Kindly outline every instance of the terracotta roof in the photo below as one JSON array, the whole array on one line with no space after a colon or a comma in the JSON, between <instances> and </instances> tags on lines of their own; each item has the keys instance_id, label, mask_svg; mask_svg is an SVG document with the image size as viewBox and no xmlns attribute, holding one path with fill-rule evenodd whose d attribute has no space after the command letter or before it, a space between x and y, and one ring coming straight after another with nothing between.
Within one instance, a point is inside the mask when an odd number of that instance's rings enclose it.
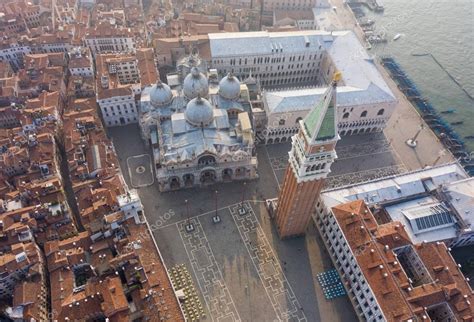
<instances>
[{"instance_id":1,"label":"terracotta roof","mask_svg":"<svg viewBox=\"0 0 474 322\"><path fill-rule=\"evenodd\" d=\"M129 29L125 28L115 28L109 25L105 24L100 24L95 27L91 28L88 28L86 33L85 36L86 39L101 38L127 38L133 37L133 36Z\"/></svg>"},{"instance_id":2,"label":"terracotta roof","mask_svg":"<svg viewBox=\"0 0 474 322\"><path fill-rule=\"evenodd\" d=\"M415 317L404 295L397 284L397 280L391 275L389 264L384 255L383 246L376 243L371 236L371 233L377 229L377 224L370 211L362 200L359 200L331 208L347 240L349 245L356 255L355 256L364 276L375 295L381 309L386 317L390 320L406 320ZM387 277L383 274L388 274Z\"/></svg>"},{"instance_id":3,"label":"terracotta roof","mask_svg":"<svg viewBox=\"0 0 474 322\"><path fill-rule=\"evenodd\" d=\"M140 82L142 87L151 85L156 83L159 78L154 58L154 52L152 48L146 48L144 49L137 49L136 53L136 57L138 61L138 68L140 72Z\"/></svg>"},{"instance_id":4,"label":"terracotta roof","mask_svg":"<svg viewBox=\"0 0 474 322\"><path fill-rule=\"evenodd\" d=\"M472 290L449 253L444 243L413 245L410 240L403 226L398 222L394 222L378 225L370 210L362 199L333 207L332 211L354 255L361 270L386 318L390 321L396 321L421 318L428 315L424 308L446 302L451 308L456 318L461 321L471 321L474 309ZM433 282L413 286L393 250L402 247L413 247L428 271Z\"/></svg>"}]
</instances>

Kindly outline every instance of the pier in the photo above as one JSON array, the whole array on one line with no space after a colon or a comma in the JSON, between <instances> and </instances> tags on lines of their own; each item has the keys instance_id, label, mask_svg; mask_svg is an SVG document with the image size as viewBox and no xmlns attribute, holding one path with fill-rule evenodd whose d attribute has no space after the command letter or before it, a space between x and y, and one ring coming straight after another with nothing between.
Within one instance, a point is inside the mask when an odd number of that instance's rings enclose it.
<instances>
[{"instance_id":1,"label":"pier","mask_svg":"<svg viewBox=\"0 0 474 322\"><path fill-rule=\"evenodd\" d=\"M383 12L384 10L384 8L380 0L361 0L357 1L352 1L348 3L351 4L357 4L366 6L366 7L375 12Z\"/></svg>"}]
</instances>

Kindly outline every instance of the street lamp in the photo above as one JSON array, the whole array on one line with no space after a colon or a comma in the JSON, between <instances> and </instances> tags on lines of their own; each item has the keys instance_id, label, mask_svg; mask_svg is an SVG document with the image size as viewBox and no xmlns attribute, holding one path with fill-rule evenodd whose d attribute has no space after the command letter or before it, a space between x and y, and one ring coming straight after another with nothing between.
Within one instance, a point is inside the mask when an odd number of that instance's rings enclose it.
<instances>
[{"instance_id":1,"label":"street lamp","mask_svg":"<svg viewBox=\"0 0 474 322\"><path fill-rule=\"evenodd\" d=\"M218 191L216 189L215 194L215 214L212 218L213 223L216 223L214 224L221 222L221 219L219 215L218 214L218 198L217 200L218 195Z\"/></svg>"},{"instance_id":2,"label":"street lamp","mask_svg":"<svg viewBox=\"0 0 474 322\"><path fill-rule=\"evenodd\" d=\"M186 209L187 215L186 213L187 218L187 222L185 226L186 232L190 233L191 232L195 230L194 226L190 221L190 219L189 206L187 198L185 201Z\"/></svg>"},{"instance_id":3,"label":"street lamp","mask_svg":"<svg viewBox=\"0 0 474 322\"><path fill-rule=\"evenodd\" d=\"M242 197L239 209L238 210L239 214L242 215L246 214L246 210L244 206L245 195L246 183L245 181L243 182Z\"/></svg>"},{"instance_id":4,"label":"street lamp","mask_svg":"<svg viewBox=\"0 0 474 322\"><path fill-rule=\"evenodd\" d=\"M420 126L419 130L417 132L412 138L407 140L406 143L409 146L413 148L415 148L417 145L417 139L419 135L424 128L424 124L422 123Z\"/></svg>"},{"instance_id":5,"label":"street lamp","mask_svg":"<svg viewBox=\"0 0 474 322\"><path fill-rule=\"evenodd\" d=\"M438 155L434 162L433 161L433 165L431 166L435 166L438 163L442 156L446 155L446 150L444 149L440 151L439 151Z\"/></svg>"}]
</instances>

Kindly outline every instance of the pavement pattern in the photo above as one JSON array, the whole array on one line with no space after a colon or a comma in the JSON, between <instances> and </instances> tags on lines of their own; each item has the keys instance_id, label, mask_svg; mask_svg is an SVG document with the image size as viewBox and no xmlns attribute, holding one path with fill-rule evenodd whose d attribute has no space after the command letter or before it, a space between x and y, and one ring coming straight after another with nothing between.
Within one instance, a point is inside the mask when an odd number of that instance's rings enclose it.
<instances>
[{"instance_id":1,"label":"pavement pattern","mask_svg":"<svg viewBox=\"0 0 474 322\"><path fill-rule=\"evenodd\" d=\"M200 223L199 218L194 218L187 221L183 221L176 224L191 264L194 274L198 281L199 288L204 299L213 321L225 322L236 321L241 321L233 300L223 278L207 238ZM194 231L188 233L184 227L188 224L194 225Z\"/></svg>"},{"instance_id":2,"label":"pavement pattern","mask_svg":"<svg viewBox=\"0 0 474 322\"><path fill-rule=\"evenodd\" d=\"M244 203L245 213L241 215L238 210L243 206L239 205L230 208L233 219L238 228L239 232L269 298L279 320L288 321L307 321L306 317L281 267L272 249L261 228L252 208L249 203Z\"/></svg>"}]
</instances>

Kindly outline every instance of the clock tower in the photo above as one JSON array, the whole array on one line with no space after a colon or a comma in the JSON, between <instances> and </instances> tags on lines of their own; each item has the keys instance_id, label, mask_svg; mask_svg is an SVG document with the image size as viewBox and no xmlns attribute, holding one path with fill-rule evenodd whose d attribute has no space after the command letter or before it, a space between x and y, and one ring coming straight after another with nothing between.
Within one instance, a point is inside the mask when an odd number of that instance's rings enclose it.
<instances>
[{"instance_id":1,"label":"clock tower","mask_svg":"<svg viewBox=\"0 0 474 322\"><path fill-rule=\"evenodd\" d=\"M337 157L335 147L339 137L337 129L336 98L336 91L337 81L341 78L340 73L335 73L333 82L320 100L303 120L298 121L300 128L297 134L292 137L292 147L289 153L289 161L276 205L276 209L274 218L280 239L304 235L312 215L315 211L315 205L324 184L325 179L330 172L331 165Z\"/></svg>"}]
</instances>

